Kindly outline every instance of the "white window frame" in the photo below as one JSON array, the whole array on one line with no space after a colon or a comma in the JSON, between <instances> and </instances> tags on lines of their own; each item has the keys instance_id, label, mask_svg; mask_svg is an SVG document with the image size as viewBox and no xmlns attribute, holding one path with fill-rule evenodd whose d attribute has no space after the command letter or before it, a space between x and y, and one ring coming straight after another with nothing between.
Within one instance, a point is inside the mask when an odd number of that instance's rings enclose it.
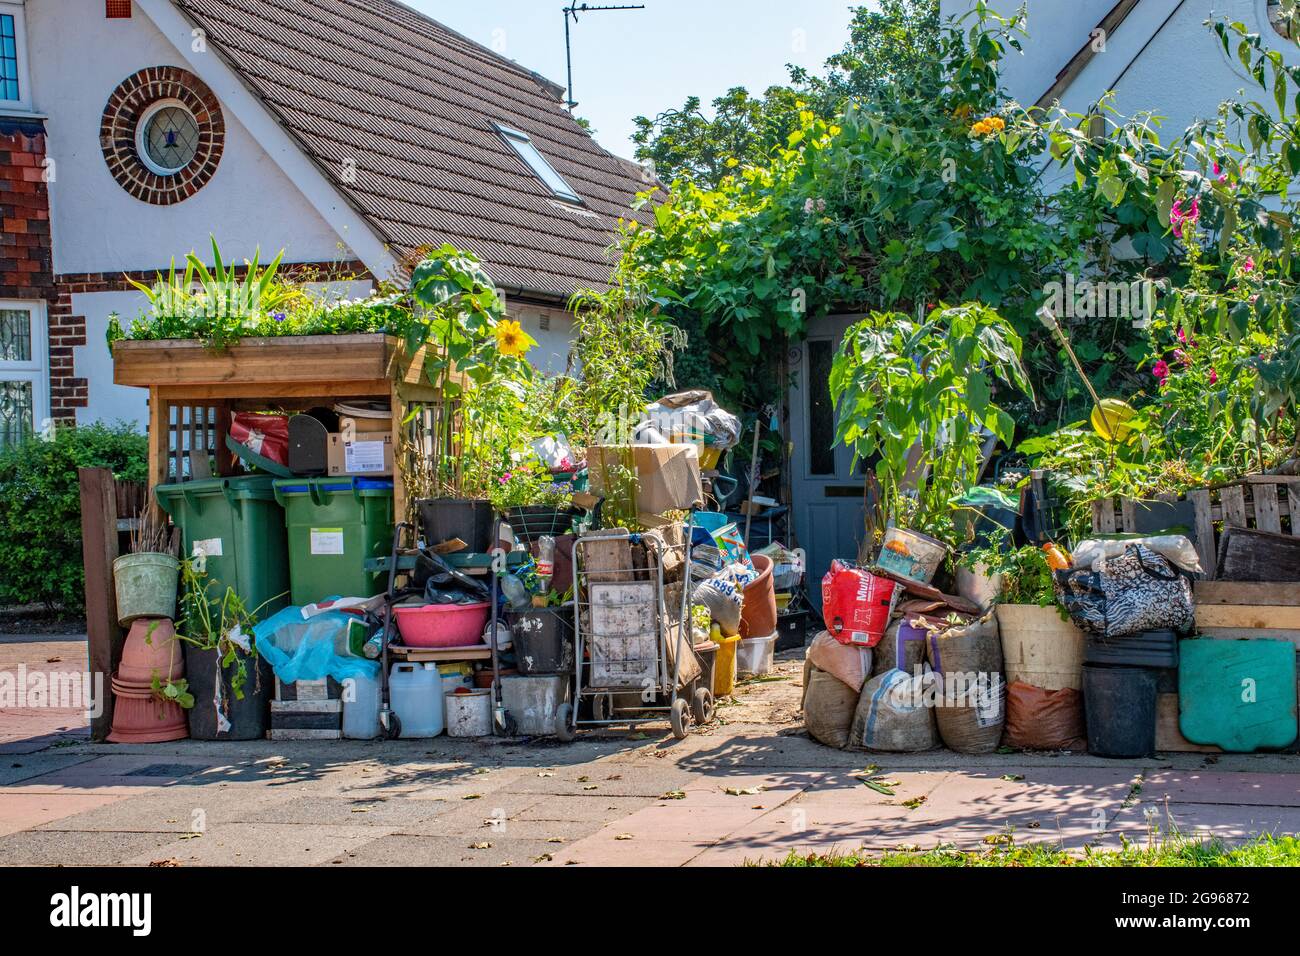
<instances>
[{"instance_id":1,"label":"white window frame","mask_svg":"<svg viewBox=\"0 0 1300 956\"><path fill-rule=\"evenodd\" d=\"M493 124L500 135L535 177L542 182L557 199L573 205L585 205L584 200L555 168L526 133L498 122Z\"/></svg>"},{"instance_id":2,"label":"white window frame","mask_svg":"<svg viewBox=\"0 0 1300 956\"><path fill-rule=\"evenodd\" d=\"M0 381L28 381L32 383L32 423L34 434L43 431L50 418L50 394L48 356L48 334L46 304L40 300L16 300L0 299L0 310L28 311L31 324L31 359L25 362L0 360Z\"/></svg>"},{"instance_id":3,"label":"white window frame","mask_svg":"<svg viewBox=\"0 0 1300 956\"><path fill-rule=\"evenodd\" d=\"M25 14L24 3L6 2L0 1L0 14L14 16L18 79L20 96L18 100L0 99L0 112L33 112Z\"/></svg>"},{"instance_id":4,"label":"white window frame","mask_svg":"<svg viewBox=\"0 0 1300 956\"><path fill-rule=\"evenodd\" d=\"M180 173L194 163L194 156L184 165L170 169L161 165L150 156L147 146L148 130L149 123L165 108L177 108L187 113L199 128L198 122L189 106L179 99L167 98L150 104L137 122L135 135L137 155L145 166L156 175L167 177Z\"/></svg>"}]
</instances>

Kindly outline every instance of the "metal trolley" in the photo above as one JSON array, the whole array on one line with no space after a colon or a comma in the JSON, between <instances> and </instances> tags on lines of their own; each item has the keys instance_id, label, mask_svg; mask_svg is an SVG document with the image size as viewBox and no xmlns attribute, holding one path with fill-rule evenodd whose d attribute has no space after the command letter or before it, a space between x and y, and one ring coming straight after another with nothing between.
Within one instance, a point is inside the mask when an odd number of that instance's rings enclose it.
<instances>
[{"instance_id":1,"label":"metal trolley","mask_svg":"<svg viewBox=\"0 0 1300 956\"><path fill-rule=\"evenodd\" d=\"M684 739L693 724L707 724L714 716L714 702L706 671L694 650L690 617L691 563L682 525L638 534L618 529L591 533L577 539L574 548L574 593L575 677L572 700L558 708L555 720L557 738L571 741L579 728L636 724L669 718L675 738ZM590 703L590 717L584 717L584 703Z\"/></svg>"}]
</instances>

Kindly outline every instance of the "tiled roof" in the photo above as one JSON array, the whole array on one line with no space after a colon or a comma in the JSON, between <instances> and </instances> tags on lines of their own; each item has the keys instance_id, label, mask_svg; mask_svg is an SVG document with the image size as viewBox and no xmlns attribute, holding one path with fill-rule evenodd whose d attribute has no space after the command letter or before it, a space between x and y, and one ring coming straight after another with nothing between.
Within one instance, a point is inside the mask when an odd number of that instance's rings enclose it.
<instances>
[{"instance_id":1,"label":"tiled roof","mask_svg":"<svg viewBox=\"0 0 1300 956\"><path fill-rule=\"evenodd\" d=\"M176 7L206 33L208 42L231 65L384 240L402 254L424 244L449 242L480 256L501 288L567 298L577 287L602 285L608 280L618 219L649 216L629 209L636 193L647 188L638 165L604 151L563 108L557 86L394 0L172 0ZM580 208L558 201L496 132L495 121L525 133L586 203Z\"/></svg>"}]
</instances>

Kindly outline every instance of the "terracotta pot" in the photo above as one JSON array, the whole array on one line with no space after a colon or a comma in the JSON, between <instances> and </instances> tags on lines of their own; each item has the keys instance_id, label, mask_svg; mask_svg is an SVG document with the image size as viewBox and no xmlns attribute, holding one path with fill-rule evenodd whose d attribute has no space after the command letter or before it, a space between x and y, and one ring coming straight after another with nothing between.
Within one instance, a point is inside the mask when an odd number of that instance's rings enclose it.
<instances>
[{"instance_id":1,"label":"terracotta pot","mask_svg":"<svg viewBox=\"0 0 1300 956\"><path fill-rule=\"evenodd\" d=\"M133 622L123 647L122 656L116 678L125 684L150 686L155 674L163 681L179 679L184 676L184 653L175 636L175 631L172 621L164 618L142 618Z\"/></svg>"},{"instance_id":2,"label":"terracotta pot","mask_svg":"<svg viewBox=\"0 0 1300 956\"><path fill-rule=\"evenodd\" d=\"M107 738L110 743L151 743L172 741L188 738L188 725L184 709L174 702L160 700L151 693L140 695L119 693L117 679L114 679L114 711L111 731Z\"/></svg>"},{"instance_id":3,"label":"terracotta pot","mask_svg":"<svg viewBox=\"0 0 1300 956\"><path fill-rule=\"evenodd\" d=\"M768 556L755 554L751 557L754 568L759 572L758 577L744 588L741 620L739 629L742 637L747 638L767 637L776 632L777 624L777 610L773 580L773 562Z\"/></svg>"}]
</instances>

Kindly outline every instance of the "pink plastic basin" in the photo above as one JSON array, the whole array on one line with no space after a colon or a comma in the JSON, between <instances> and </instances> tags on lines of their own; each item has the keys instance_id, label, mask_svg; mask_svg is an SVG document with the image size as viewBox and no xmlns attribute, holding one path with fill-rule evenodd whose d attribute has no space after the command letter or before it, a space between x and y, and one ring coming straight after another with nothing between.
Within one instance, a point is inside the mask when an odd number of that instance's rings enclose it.
<instances>
[{"instance_id":1,"label":"pink plastic basin","mask_svg":"<svg viewBox=\"0 0 1300 956\"><path fill-rule=\"evenodd\" d=\"M483 631L489 616L490 604L486 602L472 605L432 605L395 608L397 627L405 645L415 647L438 648L475 646L483 643Z\"/></svg>"}]
</instances>

